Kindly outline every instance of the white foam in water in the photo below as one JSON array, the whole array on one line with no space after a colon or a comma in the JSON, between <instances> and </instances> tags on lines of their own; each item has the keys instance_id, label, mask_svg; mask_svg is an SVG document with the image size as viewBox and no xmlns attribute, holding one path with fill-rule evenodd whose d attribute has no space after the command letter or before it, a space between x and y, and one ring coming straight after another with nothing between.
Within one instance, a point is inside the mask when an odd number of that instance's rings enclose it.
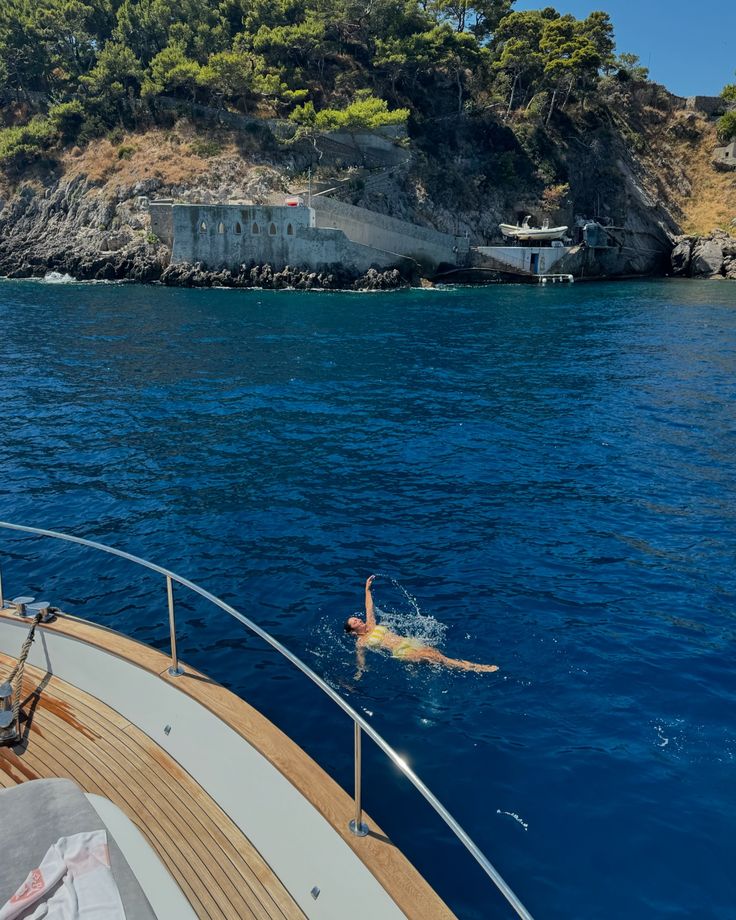
<instances>
[{"instance_id":1,"label":"white foam in water","mask_svg":"<svg viewBox=\"0 0 736 920\"><path fill-rule=\"evenodd\" d=\"M43 282L49 284L65 284L74 282L75 280L71 275L64 273L64 274L54 271L53 271L46 274L43 279Z\"/></svg>"},{"instance_id":2,"label":"white foam in water","mask_svg":"<svg viewBox=\"0 0 736 920\"><path fill-rule=\"evenodd\" d=\"M657 745L662 748L665 747L669 744L670 739L665 735L661 725L655 723L655 731L657 732L658 738Z\"/></svg>"},{"instance_id":3,"label":"white foam in water","mask_svg":"<svg viewBox=\"0 0 736 920\"><path fill-rule=\"evenodd\" d=\"M525 831L528 831L528 823L523 820L518 814L510 812L497 809L497 814L509 816L522 826Z\"/></svg>"}]
</instances>

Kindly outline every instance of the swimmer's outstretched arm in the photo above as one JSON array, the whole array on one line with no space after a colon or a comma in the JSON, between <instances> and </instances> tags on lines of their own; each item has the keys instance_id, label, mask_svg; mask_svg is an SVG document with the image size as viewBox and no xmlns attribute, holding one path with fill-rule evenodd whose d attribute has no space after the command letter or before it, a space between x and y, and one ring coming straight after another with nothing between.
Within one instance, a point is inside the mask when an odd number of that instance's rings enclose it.
<instances>
[{"instance_id":1,"label":"swimmer's outstretched arm","mask_svg":"<svg viewBox=\"0 0 736 920\"><path fill-rule=\"evenodd\" d=\"M365 650L359 641L356 647L356 672L354 676L354 680L360 680L365 669Z\"/></svg>"},{"instance_id":2,"label":"swimmer's outstretched arm","mask_svg":"<svg viewBox=\"0 0 736 920\"><path fill-rule=\"evenodd\" d=\"M370 575L366 582L365 591L365 601L366 623L370 630L375 627L376 623L374 604L371 591L371 587L376 575Z\"/></svg>"}]
</instances>

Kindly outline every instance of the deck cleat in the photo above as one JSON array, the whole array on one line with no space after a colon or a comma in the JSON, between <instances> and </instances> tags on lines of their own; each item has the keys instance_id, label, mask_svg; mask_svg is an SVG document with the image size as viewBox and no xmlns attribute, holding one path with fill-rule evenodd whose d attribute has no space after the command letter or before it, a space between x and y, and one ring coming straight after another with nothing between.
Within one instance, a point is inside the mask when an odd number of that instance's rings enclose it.
<instances>
[{"instance_id":1,"label":"deck cleat","mask_svg":"<svg viewBox=\"0 0 736 920\"><path fill-rule=\"evenodd\" d=\"M27 618L32 618L41 613L41 623L47 623L52 621L55 619L55 615L49 602L43 601L38 601L36 602L26 604L26 611L23 615Z\"/></svg>"},{"instance_id":2,"label":"deck cleat","mask_svg":"<svg viewBox=\"0 0 736 920\"><path fill-rule=\"evenodd\" d=\"M27 606L35 601L34 596L19 596L11 600L11 606L15 609L15 613L19 616L24 617L28 614L26 612Z\"/></svg>"},{"instance_id":3,"label":"deck cleat","mask_svg":"<svg viewBox=\"0 0 736 920\"><path fill-rule=\"evenodd\" d=\"M0 684L0 745L9 744L14 744L18 739L17 723L13 713L13 693L11 684L8 682Z\"/></svg>"}]
</instances>

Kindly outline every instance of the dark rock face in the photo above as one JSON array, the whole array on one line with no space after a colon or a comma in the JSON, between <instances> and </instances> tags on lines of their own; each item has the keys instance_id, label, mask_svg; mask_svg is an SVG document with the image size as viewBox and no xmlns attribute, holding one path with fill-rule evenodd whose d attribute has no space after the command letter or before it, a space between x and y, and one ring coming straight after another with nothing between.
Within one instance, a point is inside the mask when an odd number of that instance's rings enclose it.
<instances>
[{"instance_id":1,"label":"dark rock face","mask_svg":"<svg viewBox=\"0 0 736 920\"><path fill-rule=\"evenodd\" d=\"M169 266L161 273L160 281L166 285L184 287L220 287L268 289L323 290L351 289L360 290L388 290L406 286L407 282L396 269L381 271L372 269L359 279L337 267L332 272L315 272L307 268L295 268L288 266L279 271L274 271L271 265L242 264L237 272L224 269L209 271L201 264L177 263Z\"/></svg>"},{"instance_id":2,"label":"dark rock face","mask_svg":"<svg viewBox=\"0 0 736 920\"><path fill-rule=\"evenodd\" d=\"M84 178L78 178L66 183L58 183L41 194L27 185L0 211L0 274L12 277L42 276L51 271L67 273L81 280L132 280L146 282L158 280L168 258L168 252L159 244L151 241L130 200L131 190L118 189L118 201L105 196Z\"/></svg>"},{"instance_id":3,"label":"dark rock face","mask_svg":"<svg viewBox=\"0 0 736 920\"><path fill-rule=\"evenodd\" d=\"M82 177L68 182L60 182L40 194L30 186L25 186L0 210L0 274L12 278L41 277L52 271L70 275L78 280L154 282L186 287L222 287L312 290L348 289L387 290L406 285L406 281L396 269L381 271L373 269L360 278L336 265L331 270L316 272L306 267L287 267L275 271L271 265L242 265L237 272L221 269L209 269L201 264L169 264L170 253L167 247L150 235L148 214L137 210L137 196L155 191L158 180L117 188L114 197L106 194Z\"/></svg>"},{"instance_id":4,"label":"dark rock face","mask_svg":"<svg viewBox=\"0 0 736 920\"><path fill-rule=\"evenodd\" d=\"M720 242L714 239L705 239L696 241L693 247L691 266L691 275L698 277L707 277L721 273L724 257Z\"/></svg>"},{"instance_id":5,"label":"dark rock face","mask_svg":"<svg viewBox=\"0 0 736 920\"><path fill-rule=\"evenodd\" d=\"M688 237L679 240L672 251L671 258L673 274L677 276L685 276L689 275L692 257L692 239Z\"/></svg>"},{"instance_id":6,"label":"dark rock face","mask_svg":"<svg viewBox=\"0 0 736 920\"><path fill-rule=\"evenodd\" d=\"M736 238L721 230L714 230L709 237L680 237L677 241L672 253L672 273L678 276L700 278L714 278L723 277L736 280Z\"/></svg>"},{"instance_id":7,"label":"dark rock face","mask_svg":"<svg viewBox=\"0 0 736 920\"><path fill-rule=\"evenodd\" d=\"M385 290L394 289L405 285L400 272L396 269L391 269L382 272L375 269L371 269L363 277L356 280L353 285L354 289L365 290Z\"/></svg>"}]
</instances>

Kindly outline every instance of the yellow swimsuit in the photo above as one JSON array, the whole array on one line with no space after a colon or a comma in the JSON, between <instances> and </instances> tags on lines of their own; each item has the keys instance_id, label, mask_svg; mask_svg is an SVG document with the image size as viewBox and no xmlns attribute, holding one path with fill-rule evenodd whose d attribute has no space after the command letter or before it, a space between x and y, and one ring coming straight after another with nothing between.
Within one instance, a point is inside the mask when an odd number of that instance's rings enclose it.
<instances>
[{"instance_id":1,"label":"yellow swimsuit","mask_svg":"<svg viewBox=\"0 0 736 920\"><path fill-rule=\"evenodd\" d=\"M411 638L405 638L392 650L392 656L400 659L408 657L409 653L423 648L424 646L420 640Z\"/></svg>"},{"instance_id":2,"label":"yellow swimsuit","mask_svg":"<svg viewBox=\"0 0 736 920\"><path fill-rule=\"evenodd\" d=\"M391 651L392 656L399 659L408 657L410 652L424 648L424 644L419 639L411 638L403 638ZM365 645L370 648L378 648L382 646L385 637L388 631L387 627L380 625L376 625L365 637Z\"/></svg>"},{"instance_id":3,"label":"yellow swimsuit","mask_svg":"<svg viewBox=\"0 0 736 920\"><path fill-rule=\"evenodd\" d=\"M386 626L376 625L365 637L365 645L372 648L376 648L382 645L385 636L388 630Z\"/></svg>"}]
</instances>

